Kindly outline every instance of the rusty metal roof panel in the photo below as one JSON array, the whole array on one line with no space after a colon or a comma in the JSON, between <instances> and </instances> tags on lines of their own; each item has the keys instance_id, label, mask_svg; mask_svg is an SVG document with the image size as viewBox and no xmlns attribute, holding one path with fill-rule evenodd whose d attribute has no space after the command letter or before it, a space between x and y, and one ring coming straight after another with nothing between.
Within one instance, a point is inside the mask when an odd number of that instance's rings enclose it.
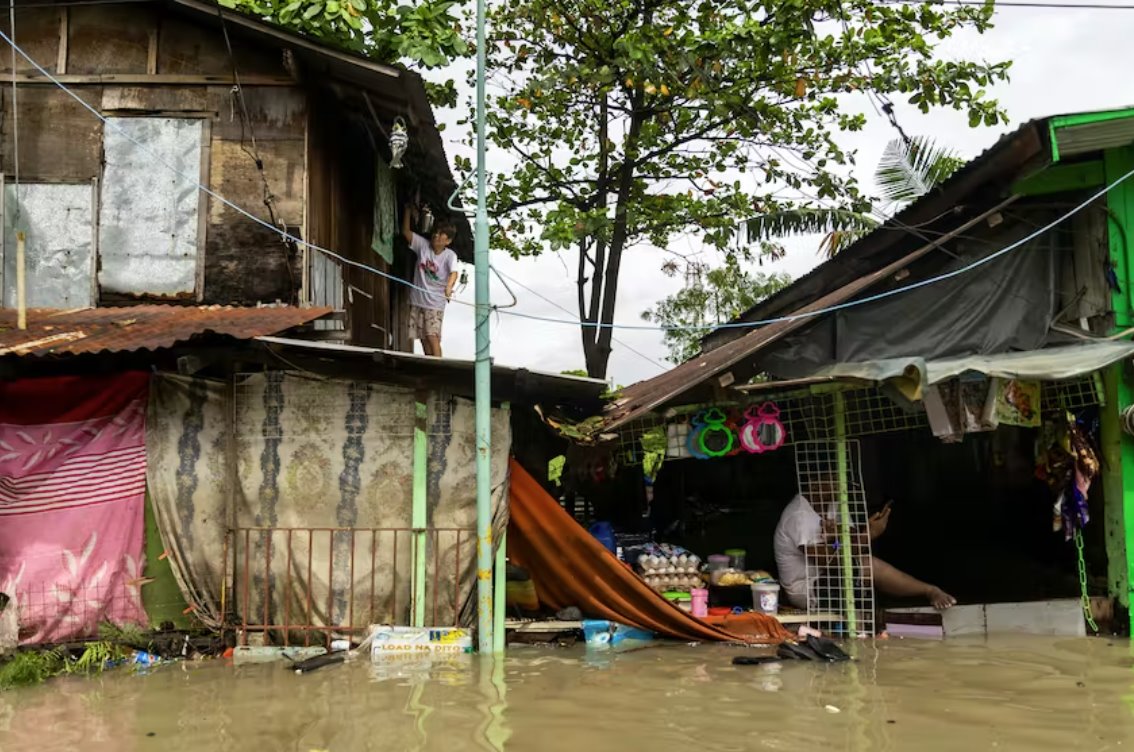
<instances>
[{"instance_id":1,"label":"rusty metal roof panel","mask_svg":"<svg viewBox=\"0 0 1134 752\"><path fill-rule=\"evenodd\" d=\"M17 329L17 312L13 309L0 309L0 356L45 356L132 352L168 348L206 334L222 335L244 340L279 333L307 323L330 313L330 308L271 307L257 308L210 306L141 305L137 306L78 309L72 310L32 309L27 312L27 330Z\"/></svg>"}]
</instances>

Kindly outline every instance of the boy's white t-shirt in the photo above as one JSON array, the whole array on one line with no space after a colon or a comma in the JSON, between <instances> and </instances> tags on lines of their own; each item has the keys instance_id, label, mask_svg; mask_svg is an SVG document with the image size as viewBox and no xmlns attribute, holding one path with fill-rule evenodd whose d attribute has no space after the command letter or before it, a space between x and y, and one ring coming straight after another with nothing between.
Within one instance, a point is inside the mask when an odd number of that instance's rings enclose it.
<instances>
[{"instance_id":1,"label":"boy's white t-shirt","mask_svg":"<svg viewBox=\"0 0 1134 752\"><path fill-rule=\"evenodd\" d=\"M449 276L454 271L457 261L456 254L451 248L447 248L439 254L435 253L429 240L415 233L409 247L417 254L414 276L414 283L418 289L411 289L409 299L411 305L421 308L435 310L445 310L447 303L445 291Z\"/></svg>"},{"instance_id":2,"label":"boy's white t-shirt","mask_svg":"<svg viewBox=\"0 0 1134 752\"><path fill-rule=\"evenodd\" d=\"M809 589L808 570L806 556L799 547L819 543L823 541L822 520L804 496L796 495L782 513L774 534L774 547L780 582L789 602L801 608L806 608Z\"/></svg>"}]
</instances>

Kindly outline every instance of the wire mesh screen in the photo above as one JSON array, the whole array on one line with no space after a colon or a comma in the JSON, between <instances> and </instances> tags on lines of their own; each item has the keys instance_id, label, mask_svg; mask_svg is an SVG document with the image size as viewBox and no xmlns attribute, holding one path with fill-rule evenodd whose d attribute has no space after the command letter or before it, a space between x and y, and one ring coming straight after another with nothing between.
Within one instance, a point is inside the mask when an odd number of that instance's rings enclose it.
<instances>
[{"instance_id":1,"label":"wire mesh screen","mask_svg":"<svg viewBox=\"0 0 1134 752\"><path fill-rule=\"evenodd\" d=\"M1103 404L1103 389L1101 377L1097 372L1080 378L1055 382L1043 382L1041 394L1041 411L1045 413L1068 410L1076 410L1084 407Z\"/></svg>"},{"instance_id":2,"label":"wire mesh screen","mask_svg":"<svg viewBox=\"0 0 1134 752\"><path fill-rule=\"evenodd\" d=\"M842 444L832 441L816 441L800 442L795 445L795 460L799 492L809 501L821 521L818 557L807 556L807 612L809 620L828 622L835 633L855 636L874 634L875 606L872 574L869 564L871 553L866 495L862 477L860 444L851 439Z\"/></svg>"}]
</instances>

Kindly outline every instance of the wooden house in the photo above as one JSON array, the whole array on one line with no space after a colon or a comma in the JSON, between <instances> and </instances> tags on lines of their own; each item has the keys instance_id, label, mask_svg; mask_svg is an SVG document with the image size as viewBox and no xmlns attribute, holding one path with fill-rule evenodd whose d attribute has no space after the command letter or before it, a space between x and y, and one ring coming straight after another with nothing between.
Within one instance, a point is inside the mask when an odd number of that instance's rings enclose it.
<instances>
[{"instance_id":1,"label":"wooden house","mask_svg":"<svg viewBox=\"0 0 1134 752\"><path fill-rule=\"evenodd\" d=\"M1 58L0 171L3 175L2 307L16 307L16 234L25 232L27 307L68 309L139 304L328 306L336 313L315 325L323 338L387 349L412 349L406 336L407 288L382 276L409 277L413 266L397 228L402 205L411 201L458 223L457 252L470 257L471 235L464 215L446 208L455 186L422 80L417 74L326 47L276 27L198 0L139 0L131 2L20 2L12 29L6 13L0 27L15 43ZM405 123L409 144L401 169L391 169L390 137L395 122ZM335 252L346 263L306 244Z\"/></svg>"}]
</instances>

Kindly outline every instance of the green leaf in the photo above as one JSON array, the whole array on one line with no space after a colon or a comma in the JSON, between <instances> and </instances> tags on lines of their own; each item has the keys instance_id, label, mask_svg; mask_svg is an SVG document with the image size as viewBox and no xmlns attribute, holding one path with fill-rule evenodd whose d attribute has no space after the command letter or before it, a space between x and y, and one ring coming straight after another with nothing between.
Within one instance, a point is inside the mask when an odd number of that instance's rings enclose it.
<instances>
[{"instance_id":1,"label":"green leaf","mask_svg":"<svg viewBox=\"0 0 1134 752\"><path fill-rule=\"evenodd\" d=\"M883 197L891 201L911 201L924 195L958 169L964 162L950 149L937 146L933 140L925 137L914 137L907 142L899 138L888 143L875 174L875 182L879 185Z\"/></svg>"},{"instance_id":2,"label":"green leaf","mask_svg":"<svg viewBox=\"0 0 1134 752\"><path fill-rule=\"evenodd\" d=\"M323 4L321 3L311 3L301 16L305 20L310 20L323 11Z\"/></svg>"}]
</instances>

